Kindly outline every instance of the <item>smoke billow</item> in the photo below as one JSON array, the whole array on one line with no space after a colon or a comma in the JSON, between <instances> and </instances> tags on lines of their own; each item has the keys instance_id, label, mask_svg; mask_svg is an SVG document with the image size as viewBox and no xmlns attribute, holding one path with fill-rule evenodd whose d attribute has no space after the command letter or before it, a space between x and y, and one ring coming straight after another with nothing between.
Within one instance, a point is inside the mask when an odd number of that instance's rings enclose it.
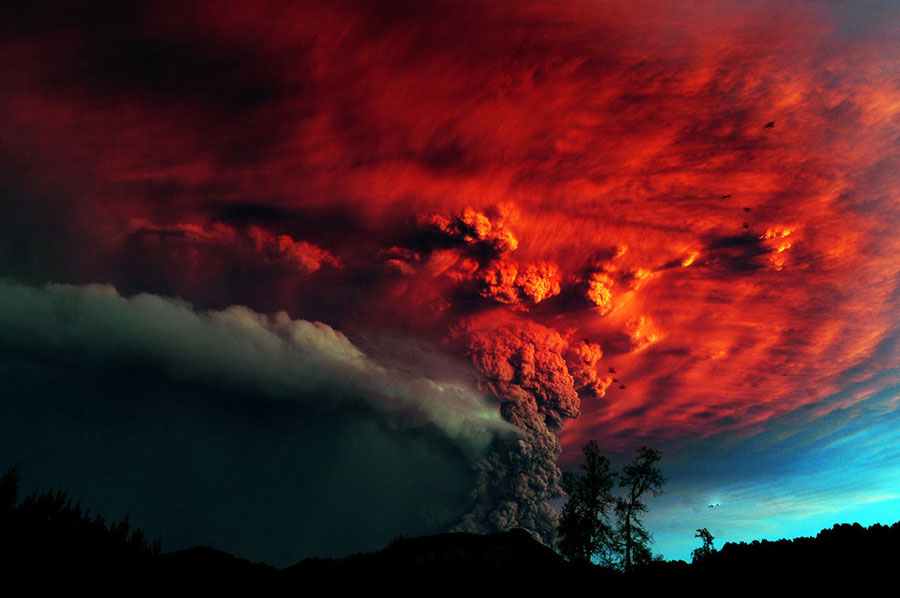
<instances>
[{"instance_id":1,"label":"smoke billow","mask_svg":"<svg viewBox=\"0 0 900 598\"><path fill-rule=\"evenodd\" d=\"M502 207L494 208L490 214L467 207L451 217L440 214L432 214L424 219L427 228L446 238L460 241L466 244L481 246L497 253L513 251L518 248L518 239L507 226L508 213Z\"/></svg>"},{"instance_id":2,"label":"smoke billow","mask_svg":"<svg viewBox=\"0 0 900 598\"><path fill-rule=\"evenodd\" d=\"M561 451L557 436L566 420L579 416L580 400L576 386L583 388L585 396L603 394L595 366L602 353L597 345L582 343L570 350L568 343L557 331L535 324L524 323L471 333L468 346L469 354L482 376L484 386L500 401L503 417L522 431L522 437L514 439L499 438L493 442L490 455L477 465L477 484L474 494L476 505L458 526L461 530L487 532L521 527L532 532L548 545L554 545L558 518L549 501L564 495L560 486L560 471L556 463Z\"/></svg>"},{"instance_id":3,"label":"smoke billow","mask_svg":"<svg viewBox=\"0 0 900 598\"><path fill-rule=\"evenodd\" d=\"M323 323L291 319L286 313L260 314L239 305L220 311L198 312L184 302L147 294L124 298L108 285L73 286L52 284L39 288L0 281L0 335L4 345L23 351L86 363L126 363L155 367L170 378L188 380L205 387L246 393L273 400L308 402L327 400L333 403L360 404L381 413L386 424L402 429L435 429L471 459L479 459L495 437L510 435L513 431L483 394L463 383L435 380L381 365L359 350L344 334Z\"/></svg>"},{"instance_id":4,"label":"smoke billow","mask_svg":"<svg viewBox=\"0 0 900 598\"><path fill-rule=\"evenodd\" d=\"M165 240L178 242L196 252L214 255L225 252L236 256L243 253L245 258L263 264L285 264L301 273L308 274L315 272L324 266L340 268L340 261L328 251L309 242L297 240L286 234L278 234L256 225L241 230L220 222L203 225L191 223L178 223L166 225L153 224L143 219L133 219L130 223L129 239L143 250L160 251Z\"/></svg>"},{"instance_id":5,"label":"smoke billow","mask_svg":"<svg viewBox=\"0 0 900 598\"><path fill-rule=\"evenodd\" d=\"M485 268L482 278L481 296L505 304L535 304L559 294L561 290L559 269L556 265L546 262L520 265L510 260L497 260Z\"/></svg>"}]
</instances>

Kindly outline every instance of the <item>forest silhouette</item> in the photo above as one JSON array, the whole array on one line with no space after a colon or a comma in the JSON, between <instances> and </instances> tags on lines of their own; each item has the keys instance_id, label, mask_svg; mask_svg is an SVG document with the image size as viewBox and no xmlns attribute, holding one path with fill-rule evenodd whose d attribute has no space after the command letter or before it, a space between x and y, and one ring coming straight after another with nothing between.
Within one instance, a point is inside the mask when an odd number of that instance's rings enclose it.
<instances>
[{"instance_id":1,"label":"forest silhouette","mask_svg":"<svg viewBox=\"0 0 900 598\"><path fill-rule=\"evenodd\" d=\"M72 584L118 589L139 587L160 589L176 584L225 588L286 589L306 587L309 583L328 583L330 587L387 586L412 589L441 579L446 587L463 587L475 580L487 585L506 588L561 587L568 583L588 583L611 589L664 590L671 587L741 583L742 587L763 587L776 579L826 584L838 579L871 581L887 577L900 545L900 522L889 525L836 524L813 537L725 544L717 551L707 529L697 530L703 545L694 554L693 562L652 560L627 572L591 563L571 561L534 539L527 531L517 529L495 534L446 533L416 538L399 537L382 550L335 559L312 558L282 569L248 561L205 546L174 552L161 551L161 540L149 541L140 529L131 529L128 518L114 523L72 501L64 490L50 490L18 500L19 471L12 467L0 479L0 573L7 584L25 580L37 585Z\"/></svg>"}]
</instances>

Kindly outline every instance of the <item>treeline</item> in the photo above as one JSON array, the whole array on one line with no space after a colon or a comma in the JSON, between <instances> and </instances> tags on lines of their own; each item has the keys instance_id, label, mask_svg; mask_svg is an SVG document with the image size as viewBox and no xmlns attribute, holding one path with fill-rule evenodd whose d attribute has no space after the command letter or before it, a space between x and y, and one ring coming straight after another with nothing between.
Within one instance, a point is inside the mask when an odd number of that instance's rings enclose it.
<instances>
[{"instance_id":1,"label":"treeline","mask_svg":"<svg viewBox=\"0 0 900 598\"><path fill-rule=\"evenodd\" d=\"M15 583L31 590L42 587L91 588L113 595L140 595L150 590L163 591L186 584L195 589L270 588L284 583L280 570L264 564L257 564L208 547L197 547L177 552L161 553L161 540L149 541L141 529L132 527L127 516L121 521L109 521L100 514L94 514L69 498L66 491L51 489L19 500L20 473L16 467L11 467L0 478L0 576L7 584L0 586L0 592Z\"/></svg>"},{"instance_id":2,"label":"treeline","mask_svg":"<svg viewBox=\"0 0 900 598\"><path fill-rule=\"evenodd\" d=\"M56 571L64 570L70 574L97 568L98 563L103 563L103 569L122 573L143 567L160 553L161 541L149 542L140 529L132 529L127 516L120 522L109 522L101 514L94 514L69 498L65 491L51 490L35 494L18 501L20 475L17 467L10 467L0 479L0 561L5 569L19 572L44 565Z\"/></svg>"},{"instance_id":3,"label":"treeline","mask_svg":"<svg viewBox=\"0 0 900 598\"><path fill-rule=\"evenodd\" d=\"M717 551L708 530L697 530L702 545L694 554L694 562L652 560L634 563L630 570L593 565L583 559L565 559L521 530L489 535L449 534L398 540L380 551L337 559L308 559L284 570L250 562L208 547L163 554L158 540L150 543L139 529L132 529L127 519L112 523L72 502L65 492L51 490L18 500L19 473L12 467L0 479L0 576L9 583L25 579L37 585L50 582L114 588L130 594L139 586L169 587L176 582L231 589L236 587L302 589L312 583L325 582L331 587L365 586L380 587L390 583L396 588L427 587L435 578L457 587L478 579L491 579L494 586L534 588L534 584L549 584L559 589L584 582L611 590L688 588L712 582L758 588L787 579L811 583L838 580L886 580L892 572L900 542L900 523L863 527L858 524L837 524L814 537L726 544ZM646 480L663 482L654 475L656 453L639 454L625 476L628 499L653 490ZM599 455L590 451L593 460L600 464ZM613 489L606 479L601 488ZM645 480L634 487L633 480Z\"/></svg>"},{"instance_id":4,"label":"treeline","mask_svg":"<svg viewBox=\"0 0 900 598\"><path fill-rule=\"evenodd\" d=\"M721 550L713 551L701 559L697 559L693 566L698 573L708 576L726 577L745 571L764 569L771 572L798 575L827 573L836 574L849 571L873 573L893 571L900 546L900 521L891 525L875 524L866 528L858 524L835 524L832 528L822 530L814 537L804 537L772 541L758 540L748 543L726 543Z\"/></svg>"}]
</instances>

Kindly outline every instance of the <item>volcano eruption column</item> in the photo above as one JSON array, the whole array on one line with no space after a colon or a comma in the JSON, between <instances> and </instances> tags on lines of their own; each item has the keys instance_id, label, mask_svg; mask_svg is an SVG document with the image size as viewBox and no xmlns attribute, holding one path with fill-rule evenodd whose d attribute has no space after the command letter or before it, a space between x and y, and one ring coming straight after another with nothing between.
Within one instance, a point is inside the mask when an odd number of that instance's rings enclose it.
<instances>
[{"instance_id":1,"label":"volcano eruption column","mask_svg":"<svg viewBox=\"0 0 900 598\"><path fill-rule=\"evenodd\" d=\"M109 328L146 316L129 298L155 296L174 314L178 304L203 323L233 313L278 337L245 349L262 357L275 346L293 347L290 330L330 331L342 356L325 374L356 370L358 385L321 383L323 412L358 392L387 429L413 429L460 446L477 479L469 501L434 524L472 530L528 529L552 544L561 470L592 437L611 453L627 454L638 444L653 444L670 455L710 438L750 438L787 416L809 430L831 416L894 412L888 403L857 411L900 379L897 302L900 274L898 123L900 116L898 13L891 7L851 10L831 2L695 2L689 10L669 2L248 1L222 4L186 2L55 2L51 12L13 1L0 8L0 276L39 290L46 283L111 285L123 316ZM46 326L71 326L67 304L86 293L52 287L61 304ZM424 404L453 394L452 416ZM70 345L49 345L77 355L81 328ZM481 412L487 403L507 421L499 423ZM7 350L25 360L10 331ZM318 362L304 353L296 372ZM411 400L412 388L426 388L423 401Z\"/></svg>"}]
</instances>

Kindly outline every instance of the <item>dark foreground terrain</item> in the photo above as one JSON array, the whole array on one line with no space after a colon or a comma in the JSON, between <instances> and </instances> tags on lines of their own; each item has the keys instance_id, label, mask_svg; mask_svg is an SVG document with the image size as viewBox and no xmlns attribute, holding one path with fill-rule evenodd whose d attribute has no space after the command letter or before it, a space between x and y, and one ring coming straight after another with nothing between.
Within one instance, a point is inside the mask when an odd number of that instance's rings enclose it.
<instances>
[{"instance_id":1,"label":"dark foreground terrain","mask_svg":"<svg viewBox=\"0 0 900 598\"><path fill-rule=\"evenodd\" d=\"M491 535L447 534L396 540L380 551L337 559L308 559L284 569L247 561L208 547L162 553L159 543L149 543L139 530L130 530L128 522L108 523L100 516L91 515L58 491L32 496L17 504L14 486L0 484L0 576L6 589L21 582L34 589L44 586L85 587L127 593L166 591L177 588L250 590L277 593L303 593L314 588L387 589L402 593L499 589L508 591L588 588L599 591L663 592L677 588L772 591L782 587L827 587L837 582L866 586L877 580L889 581L900 555L900 522L887 526L836 525L812 538L730 544L691 565L682 561L650 563L629 575L594 565L574 565L520 529Z\"/></svg>"}]
</instances>

